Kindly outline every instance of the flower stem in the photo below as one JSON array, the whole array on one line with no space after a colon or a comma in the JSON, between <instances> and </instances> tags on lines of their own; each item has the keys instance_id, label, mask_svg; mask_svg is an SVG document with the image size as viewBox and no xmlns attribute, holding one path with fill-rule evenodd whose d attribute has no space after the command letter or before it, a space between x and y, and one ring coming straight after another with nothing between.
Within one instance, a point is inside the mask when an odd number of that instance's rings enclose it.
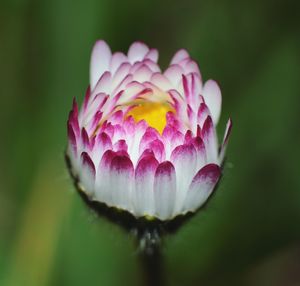
<instances>
[{"instance_id":1,"label":"flower stem","mask_svg":"<svg viewBox=\"0 0 300 286\"><path fill-rule=\"evenodd\" d=\"M163 260L161 248L161 238L159 233L155 228L150 230L145 230L139 238L139 247L140 259L142 267L144 279L144 285L147 286L163 286L165 282L164 278Z\"/></svg>"}]
</instances>

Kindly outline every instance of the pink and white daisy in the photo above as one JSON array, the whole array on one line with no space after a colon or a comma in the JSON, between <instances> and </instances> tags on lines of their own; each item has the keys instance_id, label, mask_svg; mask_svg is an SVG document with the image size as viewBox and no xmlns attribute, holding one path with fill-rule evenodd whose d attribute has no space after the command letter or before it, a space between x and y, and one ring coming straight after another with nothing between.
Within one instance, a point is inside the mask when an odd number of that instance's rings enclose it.
<instances>
[{"instance_id":1,"label":"pink and white daisy","mask_svg":"<svg viewBox=\"0 0 300 286\"><path fill-rule=\"evenodd\" d=\"M75 100L68 121L68 142L67 155L70 161L72 175L78 179L80 189L92 201L97 201L113 207L127 211L136 217L153 217L163 220L169 220L179 215L195 211L206 201L213 191L221 175L221 167L231 128L231 120L228 121L223 141L219 149L215 127L218 122L221 110L221 92L217 83L210 79L203 84L197 63L191 59L186 50L179 50L172 59L168 68L162 72L158 64L158 50L149 48L141 42L134 42L126 55L120 52L112 53L108 45L100 39L93 48L90 66L90 85L87 91L82 106L79 111Z\"/></svg>"}]
</instances>

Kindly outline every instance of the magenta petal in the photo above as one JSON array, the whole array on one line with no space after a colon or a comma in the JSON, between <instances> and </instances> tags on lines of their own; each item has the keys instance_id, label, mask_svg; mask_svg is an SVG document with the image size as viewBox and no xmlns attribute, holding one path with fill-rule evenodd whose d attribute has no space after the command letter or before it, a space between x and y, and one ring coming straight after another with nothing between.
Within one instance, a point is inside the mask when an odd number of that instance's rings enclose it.
<instances>
[{"instance_id":1,"label":"magenta petal","mask_svg":"<svg viewBox=\"0 0 300 286\"><path fill-rule=\"evenodd\" d=\"M68 124L70 123L73 128L73 130L76 136L79 136L80 134L80 129L78 119L78 107L75 97L73 100L73 105L72 109L69 114L68 120Z\"/></svg>"},{"instance_id":2,"label":"magenta petal","mask_svg":"<svg viewBox=\"0 0 300 286\"><path fill-rule=\"evenodd\" d=\"M174 102L173 105L174 109L175 108L177 115L178 118L180 118L181 122L188 122L187 114L186 109L187 111L187 102L182 97L176 90L169 90L169 92L168 92Z\"/></svg>"},{"instance_id":3,"label":"magenta petal","mask_svg":"<svg viewBox=\"0 0 300 286\"><path fill-rule=\"evenodd\" d=\"M174 162L179 161L177 162L181 162L184 160L186 160L190 162L191 164L191 159L193 162L196 158L196 152L195 147L191 144L185 144L183 145L177 146L172 152L171 156L171 160Z\"/></svg>"},{"instance_id":4,"label":"magenta petal","mask_svg":"<svg viewBox=\"0 0 300 286\"><path fill-rule=\"evenodd\" d=\"M112 143L110 137L104 132L102 132L97 135L96 143L100 149L110 148L112 147Z\"/></svg>"},{"instance_id":5,"label":"magenta petal","mask_svg":"<svg viewBox=\"0 0 300 286\"><path fill-rule=\"evenodd\" d=\"M184 142L185 144L189 144L192 140L193 139L193 135L191 130L187 130L187 131L184 138Z\"/></svg>"},{"instance_id":6,"label":"magenta petal","mask_svg":"<svg viewBox=\"0 0 300 286\"><path fill-rule=\"evenodd\" d=\"M123 94L124 92L123 90L121 91L113 97L109 97L104 106L103 105L103 109L105 113L104 117L105 116L114 111L116 107L118 101Z\"/></svg>"},{"instance_id":7,"label":"magenta petal","mask_svg":"<svg viewBox=\"0 0 300 286\"><path fill-rule=\"evenodd\" d=\"M119 110L115 112L110 116L109 120L113 125L116 124L121 124L123 123L123 119L124 115L122 110Z\"/></svg>"},{"instance_id":8,"label":"magenta petal","mask_svg":"<svg viewBox=\"0 0 300 286\"><path fill-rule=\"evenodd\" d=\"M201 80L199 74L193 73L189 73L191 74L183 75L182 78L182 82L185 96L188 104L195 110L197 110L199 105L202 100L200 97L201 92L202 88Z\"/></svg>"},{"instance_id":9,"label":"magenta petal","mask_svg":"<svg viewBox=\"0 0 300 286\"><path fill-rule=\"evenodd\" d=\"M111 123L107 123L107 121L103 123L100 129L102 129L99 131L104 132L112 139L114 135L114 127Z\"/></svg>"},{"instance_id":10,"label":"magenta petal","mask_svg":"<svg viewBox=\"0 0 300 286\"><path fill-rule=\"evenodd\" d=\"M163 162L161 161L165 160L165 151L164 144L158 139L156 139L148 144L147 148L148 148L154 152L155 156L155 157L159 162Z\"/></svg>"},{"instance_id":11,"label":"magenta petal","mask_svg":"<svg viewBox=\"0 0 300 286\"><path fill-rule=\"evenodd\" d=\"M138 165L140 161L145 157L146 157L150 156L155 158L154 152L150 149L145 149L141 155L139 157L137 161L137 163Z\"/></svg>"},{"instance_id":12,"label":"magenta petal","mask_svg":"<svg viewBox=\"0 0 300 286\"><path fill-rule=\"evenodd\" d=\"M111 90L111 84L112 80L111 73L107 71L102 74L93 91L93 93L94 95L99 93L103 93L110 94Z\"/></svg>"},{"instance_id":13,"label":"magenta petal","mask_svg":"<svg viewBox=\"0 0 300 286\"><path fill-rule=\"evenodd\" d=\"M196 150L197 156L197 168L195 169L199 169L201 168L205 165L207 161L206 154L205 146L203 140L202 141L201 137L198 136L194 138L193 139L191 143L192 143Z\"/></svg>"},{"instance_id":14,"label":"magenta petal","mask_svg":"<svg viewBox=\"0 0 300 286\"><path fill-rule=\"evenodd\" d=\"M140 159L137 165L135 172L135 207L137 215L154 215L155 206L154 205L154 177L156 169L158 165L158 162L153 155L146 155L141 159Z\"/></svg>"},{"instance_id":15,"label":"magenta petal","mask_svg":"<svg viewBox=\"0 0 300 286\"><path fill-rule=\"evenodd\" d=\"M159 138L160 136L158 132L154 128L150 127L148 127L145 132L140 141L139 150L139 154L141 154L147 147L148 149L148 144L153 141Z\"/></svg>"},{"instance_id":16,"label":"magenta petal","mask_svg":"<svg viewBox=\"0 0 300 286\"><path fill-rule=\"evenodd\" d=\"M101 132L96 136L95 143L95 148L93 154L94 161L96 165L98 165L105 151L110 150L112 150L112 143L110 138L105 132Z\"/></svg>"},{"instance_id":17,"label":"magenta petal","mask_svg":"<svg viewBox=\"0 0 300 286\"><path fill-rule=\"evenodd\" d=\"M173 112L168 112L166 113L166 117L167 125L165 126L171 126L176 129L178 129L180 125L179 121L178 120Z\"/></svg>"},{"instance_id":18,"label":"magenta petal","mask_svg":"<svg viewBox=\"0 0 300 286\"><path fill-rule=\"evenodd\" d=\"M176 131L175 135L174 133L171 140L171 150L172 150L178 146L179 145L183 144L184 142L184 136L180 131Z\"/></svg>"},{"instance_id":19,"label":"magenta petal","mask_svg":"<svg viewBox=\"0 0 300 286\"><path fill-rule=\"evenodd\" d=\"M112 159L110 169L110 184L111 188L110 189L112 197L112 202L115 206L120 207L126 209L132 209L132 194L134 178L134 169L133 165L131 161L127 156L117 155Z\"/></svg>"},{"instance_id":20,"label":"magenta petal","mask_svg":"<svg viewBox=\"0 0 300 286\"><path fill-rule=\"evenodd\" d=\"M109 169L111 164L111 162L116 155L116 152L115 152L111 150L106 150L108 151L105 151L101 159L98 170L100 174L104 169Z\"/></svg>"},{"instance_id":21,"label":"magenta petal","mask_svg":"<svg viewBox=\"0 0 300 286\"><path fill-rule=\"evenodd\" d=\"M177 186L177 190L175 206L175 213L181 211L183 202L185 198L187 190L190 184L195 173L197 162L197 154L195 148L192 144L185 144L176 147L173 151L171 155L171 161L173 162L176 172Z\"/></svg>"},{"instance_id":22,"label":"magenta petal","mask_svg":"<svg viewBox=\"0 0 300 286\"><path fill-rule=\"evenodd\" d=\"M115 142L119 140L125 139L126 137L126 133L122 125L118 124L117 124L113 126L114 128L114 132L113 141Z\"/></svg>"},{"instance_id":23,"label":"magenta petal","mask_svg":"<svg viewBox=\"0 0 300 286\"><path fill-rule=\"evenodd\" d=\"M90 86L89 86L86 91L83 104L83 112L85 113L90 99L91 93L91 91Z\"/></svg>"},{"instance_id":24,"label":"magenta petal","mask_svg":"<svg viewBox=\"0 0 300 286\"><path fill-rule=\"evenodd\" d=\"M111 186L110 169L113 158L118 154L110 149L106 151L105 151L101 159L97 169L97 175L96 182L95 195L96 199L102 202L104 202L108 205L112 205L112 199Z\"/></svg>"},{"instance_id":25,"label":"magenta petal","mask_svg":"<svg viewBox=\"0 0 300 286\"><path fill-rule=\"evenodd\" d=\"M189 121L192 127L194 132L198 131L195 128L195 127L197 123L197 117L195 113L190 105L188 105L187 108L187 113Z\"/></svg>"},{"instance_id":26,"label":"magenta petal","mask_svg":"<svg viewBox=\"0 0 300 286\"><path fill-rule=\"evenodd\" d=\"M88 134L85 128L82 128L81 135L83 145L85 148L89 148L90 144L90 142Z\"/></svg>"},{"instance_id":27,"label":"magenta petal","mask_svg":"<svg viewBox=\"0 0 300 286\"><path fill-rule=\"evenodd\" d=\"M203 125L203 127L201 131L201 136L206 148L207 159L208 163L218 163L218 150L216 134L212 119L209 115Z\"/></svg>"},{"instance_id":28,"label":"magenta petal","mask_svg":"<svg viewBox=\"0 0 300 286\"><path fill-rule=\"evenodd\" d=\"M193 179L191 183L185 200L184 205L183 211L194 211L200 207L208 198L212 192L221 175L221 171L219 166L215 164L208 164L198 171L198 172Z\"/></svg>"},{"instance_id":29,"label":"magenta petal","mask_svg":"<svg viewBox=\"0 0 300 286\"><path fill-rule=\"evenodd\" d=\"M172 124L167 124L164 129L162 135L164 138L171 139L173 135L173 134L178 130L171 125Z\"/></svg>"},{"instance_id":30,"label":"magenta petal","mask_svg":"<svg viewBox=\"0 0 300 286\"><path fill-rule=\"evenodd\" d=\"M172 218L173 213L175 204L176 192L176 176L175 169L172 163L168 161L159 164L157 168L155 173L154 184L154 194L155 208L155 212L158 218L163 219L168 219Z\"/></svg>"},{"instance_id":31,"label":"magenta petal","mask_svg":"<svg viewBox=\"0 0 300 286\"><path fill-rule=\"evenodd\" d=\"M95 179L96 172L94 164L88 153L84 152L81 154L82 168L80 175L79 173L80 179L80 181L83 187L83 191L89 195L90 196L94 193Z\"/></svg>"},{"instance_id":32,"label":"magenta petal","mask_svg":"<svg viewBox=\"0 0 300 286\"><path fill-rule=\"evenodd\" d=\"M84 168L86 166L94 177L96 172L94 164L92 160L88 154L87 152L82 152L81 157Z\"/></svg>"},{"instance_id":33,"label":"magenta petal","mask_svg":"<svg viewBox=\"0 0 300 286\"><path fill-rule=\"evenodd\" d=\"M202 137L204 137L205 138L210 136L211 130L214 128L211 116L207 116L206 120L204 122L202 130L201 129Z\"/></svg>"},{"instance_id":34,"label":"magenta petal","mask_svg":"<svg viewBox=\"0 0 300 286\"><path fill-rule=\"evenodd\" d=\"M76 156L77 152L77 143L75 133L71 124L68 121L68 136L69 142L71 146L72 150Z\"/></svg>"},{"instance_id":35,"label":"magenta petal","mask_svg":"<svg viewBox=\"0 0 300 286\"><path fill-rule=\"evenodd\" d=\"M178 145L181 145L183 141L184 140L180 140L183 138L183 134L182 137L178 138L180 135L178 134L181 134L177 129L172 126L168 124L167 124L163 131L162 137L166 154L166 155L169 159L172 150Z\"/></svg>"},{"instance_id":36,"label":"magenta petal","mask_svg":"<svg viewBox=\"0 0 300 286\"><path fill-rule=\"evenodd\" d=\"M182 78L182 80L183 88L185 96L186 97L188 102L189 102L189 98L191 97L191 91L189 90L188 83L186 76L183 73Z\"/></svg>"},{"instance_id":37,"label":"magenta petal","mask_svg":"<svg viewBox=\"0 0 300 286\"><path fill-rule=\"evenodd\" d=\"M107 94L103 93L100 93L96 95L91 102L91 103L88 109L89 112L94 111L96 111L101 110L104 105L107 101L109 97Z\"/></svg>"},{"instance_id":38,"label":"magenta petal","mask_svg":"<svg viewBox=\"0 0 300 286\"><path fill-rule=\"evenodd\" d=\"M133 165L131 161L127 156L123 155L117 155L112 159L110 169L111 167L111 171L118 173L118 174L124 172L128 172L132 173L133 171Z\"/></svg>"},{"instance_id":39,"label":"magenta petal","mask_svg":"<svg viewBox=\"0 0 300 286\"><path fill-rule=\"evenodd\" d=\"M207 116L211 115L210 114L210 112L206 104L205 103L201 103L198 110L197 117L197 122L201 128L203 126L205 119L206 121Z\"/></svg>"},{"instance_id":40,"label":"magenta petal","mask_svg":"<svg viewBox=\"0 0 300 286\"><path fill-rule=\"evenodd\" d=\"M77 117L74 117L73 112L72 110L69 115L68 124L70 124L70 127L71 125L73 129L76 136L77 137L81 136L80 135L80 129L78 119Z\"/></svg>"},{"instance_id":41,"label":"magenta petal","mask_svg":"<svg viewBox=\"0 0 300 286\"><path fill-rule=\"evenodd\" d=\"M113 149L116 151L126 151L126 152L128 151L128 147L125 140L121 139L122 140L119 140L114 144Z\"/></svg>"},{"instance_id":42,"label":"magenta petal","mask_svg":"<svg viewBox=\"0 0 300 286\"><path fill-rule=\"evenodd\" d=\"M143 153L143 156L139 161L136 168L135 176L137 177L141 176L142 178L146 172L147 173L149 171L153 172L153 175L158 165L159 164L157 160L153 155L149 149L148 150L150 151Z\"/></svg>"},{"instance_id":43,"label":"magenta petal","mask_svg":"<svg viewBox=\"0 0 300 286\"><path fill-rule=\"evenodd\" d=\"M91 124L89 124L89 130L92 134L97 127L98 127L99 123L102 118L103 113L101 111L97 111L94 116L92 120Z\"/></svg>"},{"instance_id":44,"label":"magenta petal","mask_svg":"<svg viewBox=\"0 0 300 286\"><path fill-rule=\"evenodd\" d=\"M198 123L197 127L197 131L196 132L197 136L201 136L201 128Z\"/></svg>"},{"instance_id":45,"label":"magenta petal","mask_svg":"<svg viewBox=\"0 0 300 286\"><path fill-rule=\"evenodd\" d=\"M74 117L78 117L78 107L75 96L73 99L73 107L72 108Z\"/></svg>"},{"instance_id":46,"label":"magenta petal","mask_svg":"<svg viewBox=\"0 0 300 286\"><path fill-rule=\"evenodd\" d=\"M130 117L127 117L123 124L124 129L127 135L131 136L131 137L135 135L136 125L134 120L132 116L128 116Z\"/></svg>"}]
</instances>

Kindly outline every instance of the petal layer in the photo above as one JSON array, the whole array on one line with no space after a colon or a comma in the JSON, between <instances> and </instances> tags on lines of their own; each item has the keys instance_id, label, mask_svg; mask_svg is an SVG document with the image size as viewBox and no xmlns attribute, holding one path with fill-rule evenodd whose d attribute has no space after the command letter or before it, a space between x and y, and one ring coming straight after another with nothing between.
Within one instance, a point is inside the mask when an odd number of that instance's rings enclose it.
<instances>
[{"instance_id":1,"label":"petal layer","mask_svg":"<svg viewBox=\"0 0 300 286\"><path fill-rule=\"evenodd\" d=\"M221 174L220 167L215 164L209 164L200 169L199 171L193 179L188 191L187 196L184 203L183 212L191 211L195 211L204 204L212 192L215 186L218 181Z\"/></svg>"}]
</instances>

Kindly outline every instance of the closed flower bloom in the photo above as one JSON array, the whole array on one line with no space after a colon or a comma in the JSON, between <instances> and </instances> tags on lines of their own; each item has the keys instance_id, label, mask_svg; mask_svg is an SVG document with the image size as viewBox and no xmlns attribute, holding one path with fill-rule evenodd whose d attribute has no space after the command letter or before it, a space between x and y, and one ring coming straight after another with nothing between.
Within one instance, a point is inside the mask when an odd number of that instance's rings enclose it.
<instances>
[{"instance_id":1,"label":"closed flower bloom","mask_svg":"<svg viewBox=\"0 0 300 286\"><path fill-rule=\"evenodd\" d=\"M97 201L113 207L127 211L136 217L155 217L161 220L170 220L178 215L196 211L210 196L220 177L220 167L222 163L231 127L231 120L228 121L223 141L219 147L215 128L220 116L221 106L221 93L218 84L210 79L203 84L197 63L193 61L185 50L180 50L174 55L168 68L163 72L157 64L158 54L157 49L149 49L144 43L134 42L126 55L120 52L112 53L108 45L103 41L98 41L93 48L90 67L90 85L87 91L82 106L79 111L75 100L68 121L68 144L67 153L71 166L72 175L78 180L80 189L92 201Z\"/></svg>"}]
</instances>

